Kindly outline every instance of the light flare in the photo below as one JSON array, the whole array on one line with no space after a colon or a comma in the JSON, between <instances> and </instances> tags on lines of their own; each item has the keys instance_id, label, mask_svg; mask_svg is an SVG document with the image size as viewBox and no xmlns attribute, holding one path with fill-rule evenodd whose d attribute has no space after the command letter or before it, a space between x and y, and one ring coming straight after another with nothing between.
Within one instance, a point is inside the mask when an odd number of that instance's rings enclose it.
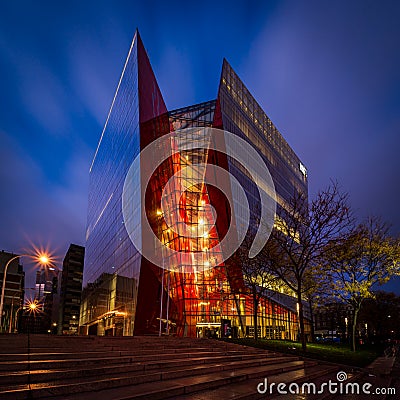
<instances>
[{"instance_id":1,"label":"light flare","mask_svg":"<svg viewBox=\"0 0 400 400\"><path fill-rule=\"evenodd\" d=\"M56 265L57 259L54 255L50 250L49 246L43 247L44 246L39 246L32 244L33 249L33 253L31 250L32 257L35 262L35 268L39 268L42 269L44 268L53 271L57 269Z\"/></svg>"},{"instance_id":2,"label":"light flare","mask_svg":"<svg viewBox=\"0 0 400 400\"><path fill-rule=\"evenodd\" d=\"M30 314L32 314L35 316L42 312L42 310L41 303L36 299L27 299L25 306L26 311Z\"/></svg>"}]
</instances>

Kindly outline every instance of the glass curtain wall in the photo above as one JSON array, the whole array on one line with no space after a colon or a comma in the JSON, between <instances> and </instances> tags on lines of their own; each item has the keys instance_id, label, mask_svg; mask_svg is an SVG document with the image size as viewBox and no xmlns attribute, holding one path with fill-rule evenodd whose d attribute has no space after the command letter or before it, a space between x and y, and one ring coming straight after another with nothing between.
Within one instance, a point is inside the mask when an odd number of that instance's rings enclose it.
<instances>
[{"instance_id":1,"label":"glass curtain wall","mask_svg":"<svg viewBox=\"0 0 400 400\"><path fill-rule=\"evenodd\" d=\"M140 150L138 80L138 36L135 35L102 133L90 168L88 212L85 262L83 280L83 290L79 324L81 333L104 335L133 335L141 260L140 255L131 243L125 228L122 214L121 199L125 176L132 162ZM140 207L140 198L134 200Z\"/></svg>"}]
</instances>

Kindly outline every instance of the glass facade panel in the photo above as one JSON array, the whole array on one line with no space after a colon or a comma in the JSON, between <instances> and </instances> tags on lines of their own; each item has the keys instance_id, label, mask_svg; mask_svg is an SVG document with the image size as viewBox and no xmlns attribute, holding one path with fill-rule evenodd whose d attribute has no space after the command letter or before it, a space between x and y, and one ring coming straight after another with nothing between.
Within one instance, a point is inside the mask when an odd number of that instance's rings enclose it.
<instances>
[{"instance_id":1,"label":"glass facade panel","mask_svg":"<svg viewBox=\"0 0 400 400\"><path fill-rule=\"evenodd\" d=\"M86 237L86 253L83 283L84 287L80 318L80 325L86 327L87 332L99 334L133 334L137 292L141 258L133 246L128 236L123 222L121 204L122 188L127 171L140 149L139 124L137 47L135 35L99 144L90 169L89 190L88 219ZM111 322L116 314L125 316L123 324Z\"/></svg>"}]
</instances>

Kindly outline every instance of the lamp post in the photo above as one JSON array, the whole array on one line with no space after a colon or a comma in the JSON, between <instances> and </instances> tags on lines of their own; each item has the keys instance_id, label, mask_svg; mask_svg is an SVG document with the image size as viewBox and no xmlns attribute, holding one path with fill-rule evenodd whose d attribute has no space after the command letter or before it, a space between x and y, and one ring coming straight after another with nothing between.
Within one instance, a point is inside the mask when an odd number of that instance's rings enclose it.
<instances>
[{"instance_id":1,"label":"lamp post","mask_svg":"<svg viewBox=\"0 0 400 400\"><path fill-rule=\"evenodd\" d=\"M32 318L32 314L34 317L38 309L38 305L37 300L36 300L29 302L27 305L27 309L29 313L29 317L27 329L27 337L28 341L27 345L28 349L27 353L28 363L28 395L27 399L31 399L33 398L31 388L31 378L30 374L31 370L30 365L30 327Z\"/></svg>"},{"instance_id":2,"label":"lamp post","mask_svg":"<svg viewBox=\"0 0 400 400\"><path fill-rule=\"evenodd\" d=\"M9 320L9 328L8 333L12 333L13 314L14 306L14 298L19 294L17 293L12 297L11 306ZM15 319L17 318L17 314L19 310L21 307L15 312Z\"/></svg>"},{"instance_id":3,"label":"lamp post","mask_svg":"<svg viewBox=\"0 0 400 400\"><path fill-rule=\"evenodd\" d=\"M11 321L10 319L10 324L9 333L18 333L18 315L19 311L23 310L24 308L25 307L21 306L16 310L15 315L15 316L12 322L14 326L13 328L11 325Z\"/></svg>"},{"instance_id":4,"label":"lamp post","mask_svg":"<svg viewBox=\"0 0 400 400\"><path fill-rule=\"evenodd\" d=\"M30 257L35 259L40 263L43 265L47 265L50 261L49 257L47 255L43 254L37 254L33 255L29 254L23 254L21 255L17 255L11 258L6 264L4 269L3 278L2 289L0 303L0 329L2 329L3 317L4 296L5 296L6 277L8 268L12 261L13 261L21 257Z\"/></svg>"}]
</instances>

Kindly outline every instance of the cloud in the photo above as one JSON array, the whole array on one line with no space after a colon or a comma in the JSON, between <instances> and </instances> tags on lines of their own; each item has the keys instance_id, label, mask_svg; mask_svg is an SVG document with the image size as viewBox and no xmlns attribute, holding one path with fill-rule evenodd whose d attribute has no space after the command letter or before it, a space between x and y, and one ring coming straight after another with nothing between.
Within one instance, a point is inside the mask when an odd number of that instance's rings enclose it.
<instances>
[{"instance_id":1,"label":"cloud","mask_svg":"<svg viewBox=\"0 0 400 400\"><path fill-rule=\"evenodd\" d=\"M22 100L22 108L28 116L34 119L44 130L47 134L54 135L66 135L70 129L70 125L65 110L68 109L68 101L65 87L46 65L41 63L38 59L29 65L29 69L21 71L21 75L19 87Z\"/></svg>"},{"instance_id":2,"label":"cloud","mask_svg":"<svg viewBox=\"0 0 400 400\"><path fill-rule=\"evenodd\" d=\"M64 172L65 181L55 186L47 180L41 169L28 153L7 136L4 132L0 132L0 137L3 145L0 150L1 167L0 172L0 184L3 189L1 198L0 217L2 228L0 232L0 242L5 250L18 253L26 248L30 248L31 244L57 246L58 256L62 258L71 241L80 244L84 243L85 216L86 214L88 163L82 161L86 156L81 156L70 159Z\"/></svg>"},{"instance_id":3,"label":"cloud","mask_svg":"<svg viewBox=\"0 0 400 400\"><path fill-rule=\"evenodd\" d=\"M32 48L26 47L24 53L15 51L15 49L0 38L0 47L3 57L3 61L8 71L12 71L14 77L14 86L8 81L4 82L4 94L10 93L6 100L9 116L11 114L16 120L28 120L35 123L40 127L42 132L52 136L66 135L70 128L69 121L65 112L68 101L66 88L58 74L54 73L52 69L45 59L39 59ZM19 82L16 86L15 82Z\"/></svg>"},{"instance_id":4,"label":"cloud","mask_svg":"<svg viewBox=\"0 0 400 400\"><path fill-rule=\"evenodd\" d=\"M350 193L353 206L361 217L371 214L379 214L394 225L394 234L400 234L400 219L397 209L397 199L400 195L400 187L397 176L400 169L400 158L396 155L400 144L398 112L396 118L389 105L393 106L393 82L399 82L400 58L398 52L393 51L393 33L400 34L398 26L386 8L377 10L369 4L364 13L359 13L359 7L350 6L344 15L340 5L330 6L329 10L325 9L326 4L318 3L312 9L283 2L276 12L275 16L254 41L250 50L248 63L244 65L243 79L288 142L300 157L309 170L309 189L311 194L326 186L331 178L338 179L344 190Z\"/></svg>"},{"instance_id":5,"label":"cloud","mask_svg":"<svg viewBox=\"0 0 400 400\"><path fill-rule=\"evenodd\" d=\"M126 38L121 39L113 34L115 41L110 37L109 39L110 43L104 44L94 41L92 37L75 34L69 45L67 52L67 70L68 80L79 103L90 112L100 126L103 126L122 71L129 42ZM122 50L118 48L123 46L121 45L116 49L112 49L111 43L123 43L127 46Z\"/></svg>"}]
</instances>

